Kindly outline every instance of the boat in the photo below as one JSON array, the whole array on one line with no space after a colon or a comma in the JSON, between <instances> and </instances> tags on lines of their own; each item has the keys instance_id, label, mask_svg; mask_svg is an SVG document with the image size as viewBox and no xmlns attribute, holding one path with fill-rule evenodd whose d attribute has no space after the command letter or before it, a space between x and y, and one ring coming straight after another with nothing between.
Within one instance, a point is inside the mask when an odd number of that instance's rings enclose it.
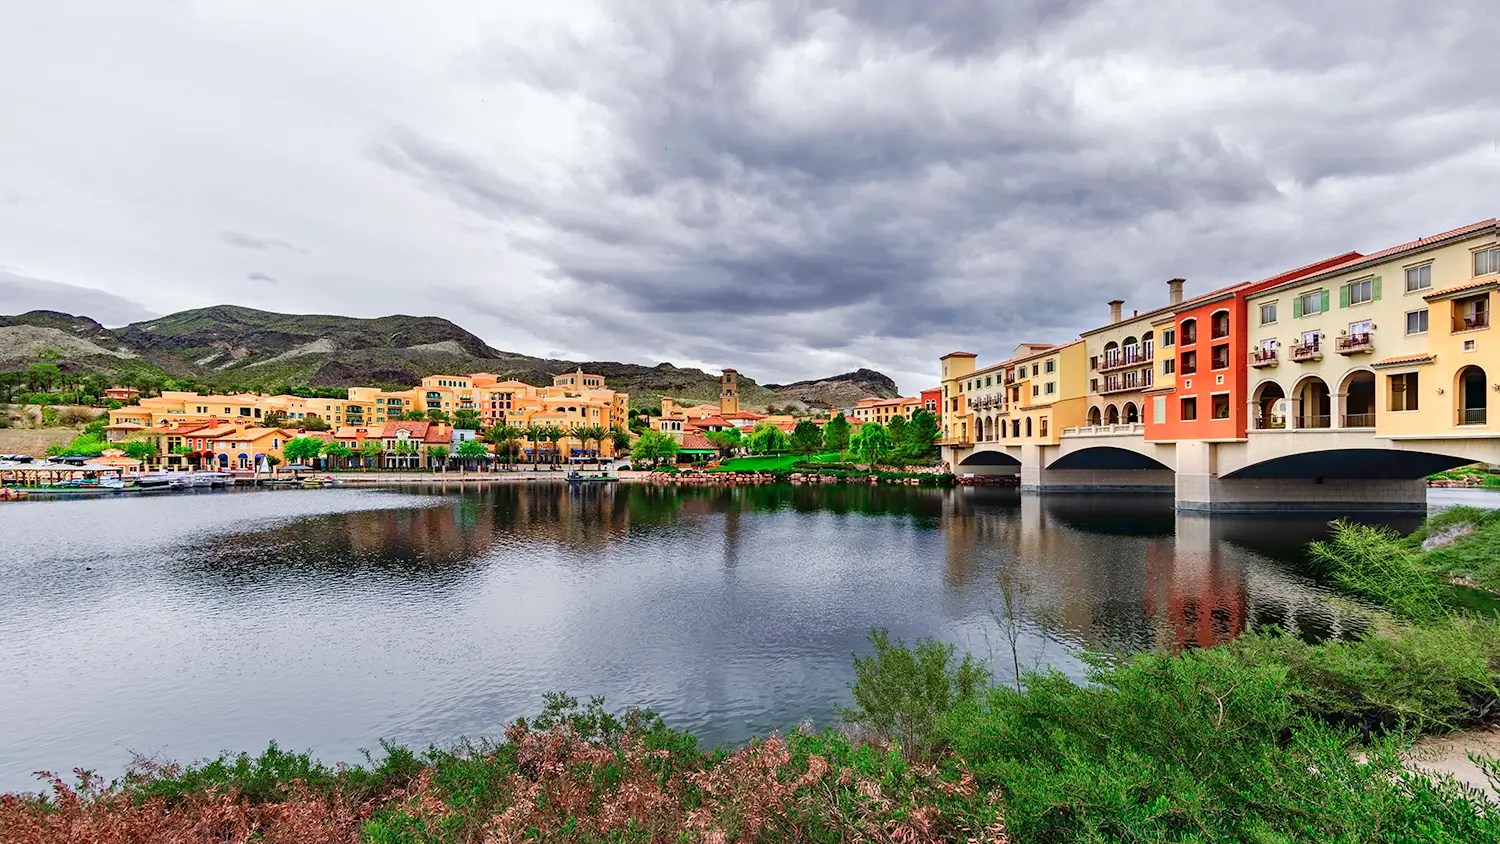
<instances>
[{"instance_id":1,"label":"boat","mask_svg":"<svg viewBox=\"0 0 1500 844\"><path fill-rule=\"evenodd\" d=\"M0 501L10 501L23 500L29 496L26 490L8 487L0 487Z\"/></svg>"},{"instance_id":2,"label":"boat","mask_svg":"<svg viewBox=\"0 0 1500 844\"><path fill-rule=\"evenodd\" d=\"M232 484L233 480L232 476L229 472L211 471L196 471L189 473L189 482L192 487L222 487Z\"/></svg>"},{"instance_id":3,"label":"boat","mask_svg":"<svg viewBox=\"0 0 1500 844\"><path fill-rule=\"evenodd\" d=\"M618 477L604 473L584 475L576 470L570 470L564 479L570 484L590 484L609 483L618 481Z\"/></svg>"}]
</instances>

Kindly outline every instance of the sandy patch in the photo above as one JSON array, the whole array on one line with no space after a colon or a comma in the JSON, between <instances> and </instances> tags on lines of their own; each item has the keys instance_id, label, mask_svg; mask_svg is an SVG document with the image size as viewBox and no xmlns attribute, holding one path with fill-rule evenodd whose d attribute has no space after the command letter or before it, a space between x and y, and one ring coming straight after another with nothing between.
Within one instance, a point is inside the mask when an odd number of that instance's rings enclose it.
<instances>
[{"instance_id":1,"label":"sandy patch","mask_svg":"<svg viewBox=\"0 0 1500 844\"><path fill-rule=\"evenodd\" d=\"M1475 730L1440 736L1427 736L1417 741L1404 755L1409 765L1415 769L1432 773L1451 775L1464 784L1488 794L1491 800L1500 802L1500 795L1480 770L1467 756L1472 752L1480 755L1500 757L1500 730Z\"/></svg>"}]
</instances>

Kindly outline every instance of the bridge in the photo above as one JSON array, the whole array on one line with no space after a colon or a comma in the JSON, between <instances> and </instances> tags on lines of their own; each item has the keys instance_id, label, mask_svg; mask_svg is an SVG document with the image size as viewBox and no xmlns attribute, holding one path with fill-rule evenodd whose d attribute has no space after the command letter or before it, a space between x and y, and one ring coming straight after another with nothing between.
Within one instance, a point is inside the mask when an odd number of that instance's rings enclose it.
<instances>
[{"instance_id":1,"label":"bridge","mask_svg":"<svg viewBox=\"0 0 1500 844\"><path fill-rule=\"evenodd\" d=\"M1319 429L1253 430L1237 440L1147 442L1143 423L1064 428L1056 444L997 441L944 443L943 457L957 474L1018 474L1022 492L1103 492L1150 491L1174 493L1178 510L1257 512L1315 508L1333 510L1425 510L1427 475L1474 462L1500 463L1500 437L1450 436L1380 436L1368 429Z\"/></svg>"}]
</instances>

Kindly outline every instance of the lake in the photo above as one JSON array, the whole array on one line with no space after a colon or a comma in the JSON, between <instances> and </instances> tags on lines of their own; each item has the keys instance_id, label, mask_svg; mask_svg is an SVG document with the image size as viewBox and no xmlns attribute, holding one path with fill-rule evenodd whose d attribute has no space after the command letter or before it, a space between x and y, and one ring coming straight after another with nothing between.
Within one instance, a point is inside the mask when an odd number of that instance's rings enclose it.
<instances>
[{"instance_id":1,"label":"lake","mask_svg":"<svg viewBox=\"0 0 1500 844\"><path fill-rule=\"evenodd\" d=\"M420 746L500 733L508 720L538 711L546 691L605 696L609 707L648 706L712 743L833 720L852 678L851 657L874 625L906 638L937 636L992 662L998 676L1047 665L1082 677L1079 650L1122 652L1213 645L1257 624L1279 624L1315 640L1358 628L1303 571L1303 544L1325 533L1327 515L1269 518L1177 516L1168 497L1121 494L1038 498L1003 489L828 486L677 490L645 486L580 489L543 483L440 488L236 491L0 504L0 791L36 789L32 771L85 767L115 777L134 754L191 761L226 750L262 750L270 739L329 761L355 760L381 738ZM1418 520L1396 514L1387 523L1408 531Z\"/></svg>"}]
</instances>

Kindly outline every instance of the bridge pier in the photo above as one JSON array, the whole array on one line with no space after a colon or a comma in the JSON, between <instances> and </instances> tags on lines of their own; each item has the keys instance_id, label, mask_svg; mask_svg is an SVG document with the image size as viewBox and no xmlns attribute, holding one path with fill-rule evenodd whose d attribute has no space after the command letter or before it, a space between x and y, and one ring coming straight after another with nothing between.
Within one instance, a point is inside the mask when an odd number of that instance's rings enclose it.
<instances>
[{"instance_id":1,"label":"bridge pier","mask_svg":"<svg viewBox=\"0 0 1500 844\"><path fill-rule=\"evenodd\" d=\"M1225 512L1268 512L1305 510L1370 511L1426 511L1426 479L1272 478L1221 478L1217 471L1218 444L1189 441L1177 443L1176 505L1179 510Z\"/></svg>"}]
</instances>

